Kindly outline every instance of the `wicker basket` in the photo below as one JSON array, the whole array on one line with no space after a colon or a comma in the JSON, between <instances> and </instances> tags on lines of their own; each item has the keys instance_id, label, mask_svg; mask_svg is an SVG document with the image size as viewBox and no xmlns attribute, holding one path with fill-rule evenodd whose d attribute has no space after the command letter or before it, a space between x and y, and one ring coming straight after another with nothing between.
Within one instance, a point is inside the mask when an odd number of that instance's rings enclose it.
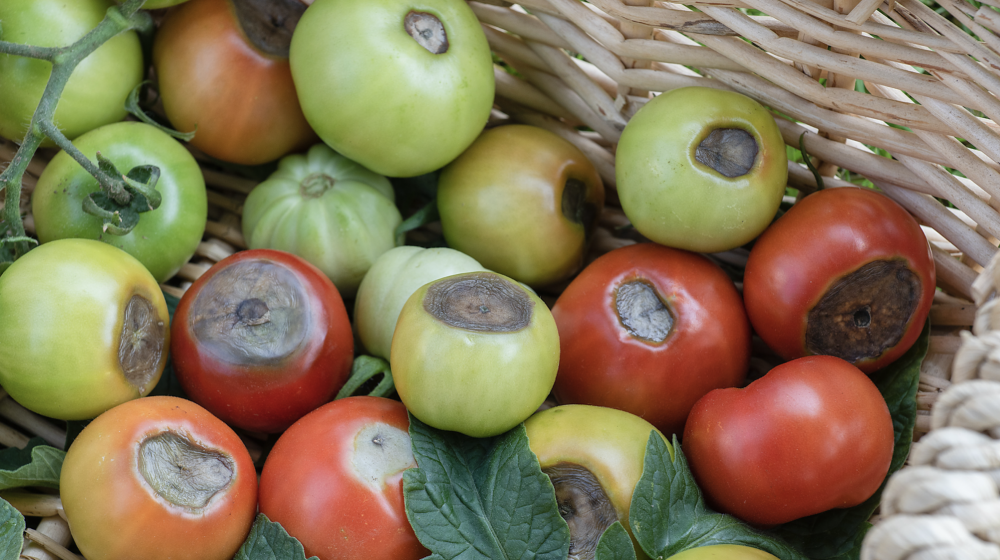
<instances>
[{"instance_id":1,"label":"wicker basket","mask_svg":"<svg viewBox=\"0 0 1000 560\"><path fill-rule=\"evenodd\" d=\"M591 258L636 240L619 236L627 219L615 203L614 147L628 119L656 92L694 85L740 91L772 109L787 144L798 148L801 135L828 188L868 180L918 217L930 239L940 288L933 305L930 349L921 370L915 440L908 466L892 478L861 555L866 560L943 558L968 559L1000 557L1000 423L1000 333L1000 322L988 301L1000 283L1000 265L992 264L1000 234L1000 103L990 92L1000 87L1000 17L998 0L988 0L982 7L951 0L940 0L937 11L916 0L819 0L705 0L683 5L643 0L525 0L516 5L494 0L470 3L501 63L496 66L497 99L491 123L519 122L547 128L576 145L593 160L609 189L609 202L591 248ZM162 288L178 296L214 263L246 246L239 228L242 202L255 183L220 171L203 158L210 207L205 236L193 260ZM23 446L28 432L61 446L60 431L7 399L0 400L0 445ZM48 558L70 541L57 502L36 514L45 518L30 535L25 557ZM816 179L803 163L789 163L789 185L806 194L816 189ZM22 203L31 232L29 193L51 153L42 151L29 166ZM778 360L757 345L753 367L762 374ZM736 250L711 257L738 268L745 264L747 253ZM11 159L15 146L0 143L0 163ZM252 454L260 452L261 442L246 438ZM559 290L542 295L551 304ZM965 333L975 322L977 337Z\"/></svg>"}]
</instances>

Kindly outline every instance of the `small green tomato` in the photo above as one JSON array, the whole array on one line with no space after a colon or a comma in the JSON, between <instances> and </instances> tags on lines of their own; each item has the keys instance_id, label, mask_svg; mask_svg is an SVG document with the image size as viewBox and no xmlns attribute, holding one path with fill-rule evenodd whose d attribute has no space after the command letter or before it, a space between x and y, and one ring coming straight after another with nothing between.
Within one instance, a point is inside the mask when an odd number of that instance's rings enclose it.
<instances>
[{"instance_id":1,"label":"small green tomato","mask_svg":"<svg viewBox=\"0 0 1000 560\"><path fill-rule=\"evenodd\" d=\"M724 544L725 545L713 545L689 549L677 554L671 556L668 560L779 560L773 555L761 550L745 546Z\"/></svg>"},{"instance_id":2,"label":"small green tomato","mask_svg":"<svg viewBox=\"0 0 1000 560\"><path fill-rule=\"evenodd\" d=\"M555 323L547 307L533 292L507 277L491 272L472 272L450 276L424 285L408 299L399 316L392 341L390 362L397 391L402 401L415 417L435 428L459 432L474 437L489 437L505 432L528 418L542 403L552 388L558 368L559 342Z\"/></svg>"},{"instance_id":3,"label":"small green tomato","mask_svg":"<svg viewBox=\"0 0 1000 560\"><path fill-rule=\"evenodd\" d=\"M664 245L699 252L719 252L741 246L758 236L773 220L784 193L787 180L787 159L784 142L772 115L755 100L738 93L701 87L688 87L669 91L650 101L630 120L621 137L616 154L616 178L622 208L638 231L653 241Z\"/></svg>"}]
</instances>

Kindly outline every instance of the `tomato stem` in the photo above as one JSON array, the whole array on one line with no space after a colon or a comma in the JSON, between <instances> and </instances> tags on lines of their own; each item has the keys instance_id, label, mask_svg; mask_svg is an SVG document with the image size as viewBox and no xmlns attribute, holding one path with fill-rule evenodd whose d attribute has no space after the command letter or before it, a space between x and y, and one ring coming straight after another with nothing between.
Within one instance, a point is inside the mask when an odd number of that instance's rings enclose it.
<instances>
[{"instance_id":1,"label":"tomato stem","mask_svg":"<svg viewBox=\"0 0 1000 560\"><path fill-rule=\"evenodd\" d=\"M105 18L92 30L72 45L55 48L48 48L12 43L0 40L0 53L46 60L52 62L52 71L25 137L10 164L0 175L0 190L5 191L3 212L0 216L0 234L4 239L25 237L24 225L20 213L20 199L23 176L33 155L46 137L50 138L60 147L65 150L102 184L114 191L126 192L121 178L112 178L77 150L55 125L53 119L56 107L68 80L78 64L98 48L112 38L126 31L150 29L151 19L148 13L138 11L146 0L127 0L120 5L110 7ZM13 259L20 257L30 249L26 241L16 241L9 244L13 249Z\"/></svg>"}]
</instances>

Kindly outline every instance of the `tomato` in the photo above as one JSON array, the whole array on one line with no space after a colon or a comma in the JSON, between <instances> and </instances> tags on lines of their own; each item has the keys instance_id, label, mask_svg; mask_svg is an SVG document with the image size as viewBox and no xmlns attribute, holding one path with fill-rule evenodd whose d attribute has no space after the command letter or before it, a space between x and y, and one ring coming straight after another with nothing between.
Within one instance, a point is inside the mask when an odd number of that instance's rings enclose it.
<instances>
[{"instance_id":1,"label":"tomato","mask_svg":"<svg viewBox=\"0 0 1000 560\"><path fill-rule=\"evenodd\" d=\"M148 10L165 8L186 2L189 0L149 0L143 4L142 8ZM125 0L116 0L119 4L124 3Z\"/></svg>"},{"instance_id":2,"label":"tomato","mask_svg":"<svg viewBox=\"0 0 1000 560\"><path fill-rule=\"evenodd\" d=\"M478 20L465 2L458 0L391 0L379 2L360 2L349 0L318 0L309 7L297 25L290 47L291 70L305 117L324 142L342 154L379 173L393 177L417 176L440 168L459 155L480 134L491 112L494 96L494 75L490 49Z\"/></svg>"},{"instance_id":3,"label":"tomato","mask_svg":"<svg viewBox=\"0 0 1000 560\"><path fill-rule=\"evenodd\" d=\"M245 202L242 219L242 231L249 247L276 249L294 253L316 266L330 278L344 297L353 297L362 279L377 257L386 251L402 243L403 237L395 235L395 229L403 220L395 205L392 187L387 179L334 152L324 145L318 143L304 155L298 154L287 156L280 161L278 169L266 180L255 187Z\"/></svg>"},{"instance_id":4,"label":"tomato","mask_svg":"<svg viewBox=\"0 0 1000 560\"><path fill-rule=\"evenodd\" d=\"M83 429L66 454L60 477L60 495L73 538L82 553L90 560L145 559L184 559L231 560L249 533L256 512L257 478L253 463L242 441L230 428L195 403L175 397L160 396L133 400L105 412Z\"/></svg>"},{"instance_id":5,"label":"tomato","mask_svg":"<svg viewBox=\"0 0 1000 560\"><path fill-rule=\"evenodd\" d=\"M259 510L270 519L279 523L304 545L306 556L318 556L320 560L366 560L376 558L391 558L395 560L417 560L430 554L418 541L406 515L402 486L402 475L405 470L416 466L408 433L409 420L405 407L397 401L375 397L360 396L341 399L323 406L303 418L282 434L267 458L260 479Z\"/></svg>"},{"instance_id":6,"label":"tomato","mask_svg":"<svg viewBox=\"0 0 1000 560\"><path fill-rule=\"evenodd\" d=\"M493 272L471 272L451 276L425 284L410 296L399 315L392 339L390 363L397 392L409 411L424 423L442 430L457 431L473 437L487 437L503 433L525 420L540 406L551 390L559 364L559 341L556 326L548 309L539 297L517 282Z\"/></svg>"},{"instance_id":7,"label":"tomato","mask_svg":"<svg viewBox=\"0 0 1000 560\"><path fill-rule=\"evenodd\" d=\"M667 560L779 560L778 558L769 553L758 549L740 545L726 545L714 545L704 546L686 550L680 553L671 556Z\"/></svg>"},{"instance_id":8,"label":"tomato","mask_svg":"<svg viewBox=\"0 0 1000 560\"><path fill-rule=\"evenodd\" d=\"M487 268L533 286L547 285L566 279L582 266L590 233L596 225L604 204L604 188L596 169L583 153L569 142L544 129L523 125L507 125L487 130L460 156L441 171L437 199L443 233L448 245L477 259Z\"/></svg>"},{"instance_id":9,"label":"tomato","mask_svg":"<svg viewBox=\"0 0 1000 560\"><path fill-rule=\"evenodd\" d=\"M618 248L597 259L569 284L552 309L559 332L561 349L559 371L553 391L559 403L582 403L622 409L644 418L666 434L682 433L687 415L694 403L711 389L742 385L748 370L751 351L751 329L738 291L723 271L702 255L647 243Z\"/></svg>"},{"instance_id":10,"label":"tomato","mask_svg":"<svg viewBox=\"0 0 1000 560\"><path fill-rule=\"evenodd\" d=\"M294 255L274 250L250 250L235 253L219 262L197 280L185 293L176 309L172 331L173 364L182 387L191 398L225 421L235 426L259 432L280 432L307 413L332 399L347 380L353 360L353 338L345 306L334 285L318 269Z\"/></svg>"},{"instance_id":11,"label":"tomato","mask_svg":"<svg viewBox=\"0 0 1000 560\"><path fill-rule=\"evenodd\" d=\"M371 267L360 284L355 302L354 319L358 336L368 353L383 358L389 358L393 334L399 314L410 295L426 283L458 273L485 270L475 259L451 248L425 248L410 246L402 246L391 249L380 256Z\"/></svg>"},{"instance_id":12,"label":"tomato","mask_svg":"<svg viewBox=\"0 0 1000 560\"><path fill-rule=\"evenodd\" d=\"M691 412L684 431L683 446L690 468L711 507L759 526L775 525L831 509L855 506L870 498L885 479L893 455L894 437L893 423L886 403L873 382L857 368L842 359L830 356L810 356L781 364L743 389L715 389L697 402Z\"/></svg>"},{"instance_id":13,"label":"tomato","mask_svg":"<svg viewBox=\"0 0 1000 560\"><path fill-rule=\"evenodd\" d=\"M634 488L642 475L646 446L652 432L660 433L651 424L632 414L614 409L584 405L562 405L538 412L524 422L530 448L538 458L541 468L552 479L561 514L570 525L572 550L582 559L590 549L590 558L603 531L616 520L621 522L631 536L631 528L628 519ZM647 558L633 536L634 547L639 560ZM670 444L663 438L668 448L673 453Z\"/></svg>"},{"instance_id":14,"label":"tomato","mask_svg":"<svg viewBox=\"0 0 1000 560\"><path fill-rule=\"evenodd\" d=\"M616 180L622 208L638 231L656 243L699 252L718 252L738 247L757 237L772 221L784 194L787 180L787 159L784 141L771 113L754 100L739 93L701 87L688 87L668 91L650 101L631 119L622 134L616 153Z\"/></svg>"},{"instance_id":15,"label":"tomato","mask_svg":"<svg viewBox=\"0 0 1000 560\"><path fill-rule=\"evenodd\" d=\"M126 115L125 102L129 94L142 80L144 73L142 53L137 34L128 31L110 40L82 61L74 70L57 105L53 119L63 134L72 139L94 128L123 119ZM107 9L115 4L110 0L81 0L70 2L59 0L4 0L0 5L0 14L4 41L46 47L68 46L82 37L104 19ZM25 137L28 125L38 105L51 72L51 62L11 55L0 55L0 136L19 142ZM48 138L43 146L55 146Z\"/></svg>"},{"instance_id":16,"label":"tomato","mask_svg":"<svg viewBox=\"0 0 1000 560\"><path fill-rule=\"evenodd\" d=\"M195 132L191 145L218 159L246 165L253 165L272 161L290 152L305 149L315 142L315 135L301 112L287 57L291 31L305 6L297 2L269 3L264 7L245 0L193 0L167 13L156 34L153 57L165 114L176 129Z\"/></svg>"},{"instance_id":17,"label":"tomato","mask_svg":"<svg viewBox=\"0 0 1000 560\"><path fill-rule=\"evenodd\" d=\"M748 259L744 281L744 301L753 328L770 347L786 360L813 354L835 355L851 362L869 374L899 358L916 341L928 315L935 289L935 269L930 247L918 223L904 209L880 193L860 188L840 188L821 191L799 201L756 241Z\"/></svg>"},{"instance_id":18,"label":"tomato","mask_svg":"<svg viewBox=\"0 0 1000 560\"><path fill-rule=\"evenodd\" d=\"M92 240L66 239L40 245L14 262L0 278L0 384L20 405L45 416L68 420L89 419L120 403L148 394L157 383L165 366L169 344L169 316L164 297L156 281L140 263L126 253L109 245Z\"/></svg>"},{"instance_id":19,"label":"tomato","mask_svg":"<svg viewBox=\"0 0 1000 560\"><path fill-rule=\"evenodd\" d=\"M169 279L191 258L201 240L207 220L207 196L203 175L195 159L180 143L151 125L135 122L123 122L104 126L79 137L73 144L85 155L95 162L97 152L114 163L121 173L127 173L132 167L150 164L160 168L160 176L156 186L163 199L158 209L140 214L139 224L128 234L119 236L103 232L103 220L83 211L83 200L99 188L98 181L65 152L58 153L45 168L32 195L32 208L37 236L42 243L69 237L97 239L126 251L140 261L160 283Z\"/></svg>"}]
</instances>

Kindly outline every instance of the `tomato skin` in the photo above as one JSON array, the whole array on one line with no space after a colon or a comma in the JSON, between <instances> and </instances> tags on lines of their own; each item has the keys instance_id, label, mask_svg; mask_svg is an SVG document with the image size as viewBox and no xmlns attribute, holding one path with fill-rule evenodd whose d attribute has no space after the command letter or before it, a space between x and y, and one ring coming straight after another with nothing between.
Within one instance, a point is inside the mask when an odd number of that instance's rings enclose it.
<instances>
[{"instance_id":1,"label":"tomato skin","mask_svg":"<svg viewBox=\"0 0 1000 560\"><path fill-rule=\"evenodd\" d=\"M780 365L746 387L713 390L694 405L684 431L683 448L693 474L710 506L755 525L771 526L835 508L851 507L865 501L879 488L889 470L894 444L893 422L886 403L872 381L857 368L842 359L830 356L808 356Z\"/></svg>"},{"instance_id":2,"label":"tomato skin","mask_svg":"<svg viewBox=\"0 0 1000 560\"><path fill-rule=\"evenodd\" d=\"M161 174L156 187L163 200L157 209L140 214L139 224L123 237L104 233L102 220L83 211L83 199L100 189L97 181L65 151L59 152L45 168L32 195L32 211L39 240L43 243L62 238L84 238L97 239L124 250L141 261L159 283L168 280L191 258L202 238L207 218L207 196L203 175L195 159L179 142L152 126L137 122L121 122L104 126L89 132L76 140L73 144L94 162L98 151L114 163L120 172L127 173L132 167L146 164L158 166Z\"/></svg>"},{"instance_id":3,"label":"tomato skin","mask_svg":"<svg viewBox=\"0 0 1000 560\"><path fill-rule=\"evenodd\" d=\"M595 260L569 284L552 309L560 335L561 358L553 394L560 403L580 403L621 409L644 418L666 434L681 433L688 413L696 401L711 389L741 385L748 370L751 348L750 327L739 294L732 282L721 269L701 255L645 242L617 249ZM656 289L661 300L669 306L675 317L673 329L666 339L658 343L635 337L625 328L616 310L616 292L621 285L642 278Z\"/></svg>"},{"instance_id":4,"label":"tomato skin","mask_svg":"<svg viewBox=\"0 0 1000 560\"><path fill-rule=\"evenodd\" d=\"M85 556L91 560L135 559L187 559L226 560L232 558L247 536L254 519L257 493L257 477L251 458L241 440L229 427L193 402L175 397L159 396L134 400L109 410L90 423L72 444L63 463L60 480L60 494L75 542ZM232 483L212 497L206 506L197 512L172 504L156 493L140 473L137 464L138 448L144 439L168 430L185 435L198 445L228 456L234 466Z\"/></svg>"},{"instance_id":5,"label":"tomato skin","mask_svg":"<svg viewBox=\"0 0 1000 560\"><path fill-rule=\"evenodd\" d=\"M671 556L667 560L780 560L771 554L755 548L739 545L714 545L704 546L686 550L680 553Z\"/></svg>"},{"instance_id":6,"label":"tomato skin","mask_svg":"<svg viewBox=\"0 0 1000 560\"><path fill-rule=\"evenodd\" d=\"M0 277L0 382L11 397L30 410L46 416L68 420L89 419L123 402L146 395L154 388L166 364L169 344L169 314L163 294L155 280L139 262L121 250L97 241L81 239L64 239L41 245L14 262ZM144 386L137 387L125 376L119 357L126 308L135 294L148 301L162 324L163 348L153 371Z\"/></svg>"},{"instance_id":7,"label":"tomato skin","mask_svg":"<svg viewBox=\"0 0 1000 560\"><path fill-rule=\"evenodd\" d=\"M268 456L261 474L259 500L259 511L279 523L304 545L306 557L316 555L322 560L388 558L399 560L418 560L428 554L416 537L406 515L403 496L402 475L405 469L417 466L410 451L409 462L402 460L387 472L377 472L385 478L374 483L364 474L375 474L354 463L357 434L366 427L378 423L394 428L408 439L409 419L405 407L397 401L376 397L359 396L342 399L323 406L303 418L283 433Z\"/></svg>"},{"instance_id":8,"label":"tomato skin","mask_svg":"<svg viewBox=\"0 0 1000 560\"><path fill-rule=\"evenodd\" d=\"M126 116L125 101L129 93L142 81L144 70L141 48L136 33L131 31L111 39L82 61L74 70L58 103L53 120L69 140L99 126L121 120ZM67 46L84 36L104 18L108 8L114 5L110 0L83 0L72 2L57 0L4 0L0 5L0 19L3 23L3 41L47 47ZM0 135L21 143L51 73L51 64L46 61L9 55L0 55ZM47 137L42 145L49 147L56 145Z\"/></svg>"},{"instance_id":9,"label":"tomato skin","mask_svg":"<svg viewBox=\"0 0 1000 560\"><path fill-rule=\"evenodd\" d=\"M316 136L302 114L287 58L265 54L252 44L240 27L231 0L192 0L168 12L156 35L153 56L165 113L174 127L182 131L196 131L191 144L212 157L239 164L254 165L272 161L288 153L306 148L316 140Z\"/></svg>"},{"instance_id":10,"label":"tomato skin","mask_svg":"<svg viewBox=\"0 0 1000 560\"><path fill-rule=\"evenodd\" d=\"M335 287L323 273L300 258L285 252L261 249L238 252L217 263L186 291L176 310L173 323L171 349L175 370L183 389L191 398L228 423L249 430L271 433L282 431L304 415L332 399L347 380L353 360L353 341L349 319L343 302ZM194 331L193 320L199 314L195 304L210 305L212 300L201 303L197 299L212 278L233 266L256 262L273 264L290 272L303 290L309 312L307 338L294 352L275 363L241 364L213 351L200 341Z\"/></svg>"},{"instance_id":11,"label":"tomato skin","mask_svg":"<svg viewBox=\"0 0 1000 560\"><path fill-rule=\"evenodd\" d=\"M806 320L809 312L839 278L874 260L885 259L903 259L921 282L920 300L900 341L877 357L859 360L855 365L869 374L894 361L909 349L919 336L930 309L936 284L934 263L929 244L915 219L888 197L867 189L848 187L824 190L810 195L798 202L756 240L747 263L744 280L744 300L749 318L756 332L774 351L787 360L811 354L805 345Z\"/></svg>"}]
</instances>

